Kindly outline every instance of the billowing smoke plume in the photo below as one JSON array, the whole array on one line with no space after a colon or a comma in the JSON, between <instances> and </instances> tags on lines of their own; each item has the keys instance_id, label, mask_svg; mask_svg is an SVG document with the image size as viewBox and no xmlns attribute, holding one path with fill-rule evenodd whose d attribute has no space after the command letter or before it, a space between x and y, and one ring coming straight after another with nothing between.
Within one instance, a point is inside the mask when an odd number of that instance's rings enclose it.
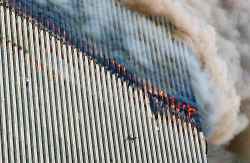
<instances>
[{"instance_id":1,"label":"billowing smoke plume","mask_svg":"<svg viewBox=\"0 0 250 163\"><path fill-rule=\"evenodd\" d=\"M222 144L226 143L246 127L247 123L245 116L240 114L241 99L250 98L250 73L250 56L248 55L250 38L250 32L248 28L250 18L249 14L250 2L247 0L211 0L207 1L197 0L117 0L131 8L150 15L164 16L174 24L183 35L188 44L190 45L197 55L189 57L189 68L192 73L193 82L196 92L208 114L208 124L212 127L209 136L211 142L218 144ZM87 0L88 5L82 5L84 12L93 17L82 29L96 37L102 37L102 29L108 29L113 30L111 25L113 20L121 24L124 22L128 23L129 21L114 19L108 20L109 16L102 16L106 14L112 14L109 9L113 7L108 1L101 4L97 1L93 0ZM136 60L142 64L151 64L144 60L138 60L151 55L144 52L139 53L146 56L139 59L137 51L133 53L133 44L139 47L145 46L143 42L137 41L133 38L133 34L127 32L126 29L122 29L124 34L120 36L129 51ZM50 3L56 4L73 15L74 13L72 3L68 0L60 0L52 1ZM97 16L93 6L97 6L102 9L102 14ZM126 24L137 30L137 24ZM35 0L46 5L49 1L41 0ZM143 20L141 23L151 28L150 24ZM104 22L100 26L96 26L97 22ZM165 41L168 45L168 39L161 39ZM121 12L114 9L116 14ZM152 35L148 35L147 38L153 37ZM156 37L161 37L165 34ZM103 38L99 38L101 41Z\"/></svg>"},{"instance_id":2,"label":"billowing smoke plume","mask_svg":"<svg viewBox=\"0 0 250 163\"><path fill-rule=\"evenodd\" d=\"M50 10L53 6L53 9L70 17L70 19L64 19L63 23L71 25L66 26L66 31L77 31L77 38L81 37L80 33L85 36L80 39L84 39L95 44L96 48L105 51L109 58L115 58L120 63L126 66L129 72L132 72L140 78L145 79L172 95L177 95L185 100L189 100L194 102L193 92L190 88L189 75L179 75L181 71L187 73L186 69L186 64L180 64L178 58L187 56L184 51L178 51L179 41L171 41L170 36L174 30L165 27L164 18L156 21L128 9L115 0L58 0L54 1L40 0L35 0L46 9L50 4ZM155 53L158 55L151 55Z\"/></svg>"},{"instance_id":3,"label":"billowing smoke plume","mask_svg":"<svg viewBox=\"0 0 250 163\"><path fill-rule=\"evenodd\" d=\"M249 29L250 21L250 1L246 0L210 0L208 1L196 0L123 0L121 1L132 8L148 14L164 16L168 19L172 21L183 34L188 42L194 49L200 63L191 64L192 71L197 73L192 73L195 80L196 91L208 112L210 112L209 122L213 127L210 136L210 141L217 144L225 144L246 127L247 123L246 117L240 114L241 99L250 98L250 74L250 57L249 53L250 33Z\"/></svg>"}]
</instances>

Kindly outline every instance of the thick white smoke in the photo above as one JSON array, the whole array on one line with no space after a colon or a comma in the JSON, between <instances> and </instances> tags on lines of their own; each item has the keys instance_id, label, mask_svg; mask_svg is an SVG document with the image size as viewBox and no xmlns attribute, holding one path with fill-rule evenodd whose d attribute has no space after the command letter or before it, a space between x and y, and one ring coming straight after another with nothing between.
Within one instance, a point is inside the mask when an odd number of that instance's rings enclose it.
<instances>
[{"instance_id":1,"label":"thick white smoke","mask_svg":"<svg viewBox=\"0 0 250 163\"><path fill-rule=\"evenodd\" d=\"M77 21L67 22L70 23L74 22L73 27L78 27L77 30L95 41L93 42L105 50L108 48L108 55L115 58L125 65L128 70L135 73L139 77L150 80L154 80L161 77L164 80L171 78L176 84L180 84L178 75L172 75L172 73L179 73L176 71L171 71L169 67L174 68L178 63L173 60L178 57L183 57L183 54L175 55L171 51L177 49L178 44L172 42L169 38L169 31L162 25L158 25L140 14L135 14L135 12L127 9L114 0L86 0L78 1L62 0L50 1L50 4L45 0L35 0L42 5L53 5L59 11L78 19ZM163 71L159 71L158 66L154 66L155 62L161 67L164 67L170 73L163 73ZM167 89L168 93L173 94L181 89L171 88ZM166 53L169 58L172 54L172 62L165 66L166 61ZM162 87L164 89L162 85L168 85L162 82L158 83L157 80L158 87ZM156 57L152 55L152 49L158 52ZM189 90L186 90L191 98ZM141 37L137 37L140 32ZM140 68L136 67L138 64ZM146 75L143 71L147 72ZM77 8L74 10L71 8ZM172 46L172 49L168 48ZM157 74L161 73L161 75ZM170 80L168 80L170 84Z\"/></svg>"},{"instance_id":2,"label":"thick white smoke","mask_svg":"<svg viewBox=\"0 0 250 163\"><path fill-rule=\"evenodd\" d=\"M250 98L250 74L249 76L250 68L249 64L250 57L248 54L249 48L248 44L250 40L250 32L247 26L250 20L249 11L250 6L248 0L211 0L207 1L197 0L117 0L131 8L150 15L164 16L174 24L183 35L185 39L194 50L198 56L190 57L189 62L190 67L193 77L193 82L198 96L209 114L208 121L212 129L209 136L211 142L218 144L225 144L246 127L247 123L245 116L240 114L241 99ZM102 31L100 28L104 29L111 24L110 21L116 21L121 23L125 20L112 20L102 21L108 18L104 13L111 14L110 9L113 4L99 4L99 1L92 0L88 0L89 5L83 10L95 18L81 29L87 32L92 32L97 37L98 31ZM52 1L50 2L58 5L71 13L75 13L69 0L60 0ZM129 47L134 44L128 40L133 40L133 34L127 32L125 28L123 37L125 44L127 38ZM93 6L98 6L102 9L103 15L97 15ZM141 42L136 42L137 47L146 46ZM138 55L137 51L133 53L133 48L128 48L132 54ZM145 58L150 55L150 51L147 55L142 50L141 55L145 55ZM46 0L37 0L42 4L47 4ZM136 29L138 24L127 24ZM149 23L141 22L143 24L148 25L148 28L152 28ZM100 26L96 26L97 22L104 22ZM115 10L114 13L120 13L120 10ZM100 38L103 35L99 33ZM138 62L147 62L145 60ZM149 38L154 36L148 35ZM127 23L130 21L125 21Z\"/></svg>"},{"instance_id":3,"label":"thick white smoke","mask_svg":"<svg viewBox=\"0 0 250 163\"><path fill-rule=\"evenodd\" d=\"M132 8L147 14L165 16L168 20L172 21L183 34L187 41L194 49L200 63L195 63L195 59L191 61L194 63L190 64L193 72L196 71L196 73L192 73L194 79L197 94L201 97L205 107L210 114L209 121L210 125L213 126L212 131L209 137L211 142L218 144L222 144L226 143L247 126L247 120L245 116L240 113L241 100L250 97L249 77L250 67L249 65L250 57L249 53L250 33L249 27L250 23L250 1L246 0L211 0L207 1L197 0L122 0L122 2Z\"/></svg>"}]
</instances>

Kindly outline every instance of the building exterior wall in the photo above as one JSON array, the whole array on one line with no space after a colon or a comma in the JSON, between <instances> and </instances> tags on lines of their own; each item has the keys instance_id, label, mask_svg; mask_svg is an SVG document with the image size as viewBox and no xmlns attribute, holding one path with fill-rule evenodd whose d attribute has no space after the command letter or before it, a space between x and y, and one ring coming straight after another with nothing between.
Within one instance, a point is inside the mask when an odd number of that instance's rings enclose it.
<instances>
[{"instance_id":1,"label":"building exterior wall","mask_svg":"<svg viewBox=\"0 0 250 163\"><path fill-rule=\"evenodd\" d=\"M35 21L17 14L15 9L10 9L1 5L0 10L0 55L0 156L0 162L120 162L173 162L177 163L184 162L206 163L206 145L203 133L194 126L170 113L168 107L156 116L152 113L148 95L141 89L132 86L104 67L98 64L90 57L74 46L66 44L63 38L57 37L46 28L41 26Z\"/></svg>"},{"instance_id":2,"label":"building exterior wall","mask_svg":"<svg viewBox=\"0 0 250 163\"><path fill-rule=\"evenodd\" d=\"M11 7L18 8L27 16L39 21L42 24L65 38L68 43L73 45L92 56L101 61L104 58L110 58L115 59L120 64L125 65L128 70L136 75L139 79L144 80L155 86L160 88L169 94L175 96L195 105L197 101L192 87L189 69L190 56L195 56L190 48L184 44L181 40L176 37L176 32L175 27L170 24L165 18L153 17L148 17L132 11L123 6L119 5L116 0L68 0L60 1L38 0L8 0Z\"/></svg>"}]
</instances>

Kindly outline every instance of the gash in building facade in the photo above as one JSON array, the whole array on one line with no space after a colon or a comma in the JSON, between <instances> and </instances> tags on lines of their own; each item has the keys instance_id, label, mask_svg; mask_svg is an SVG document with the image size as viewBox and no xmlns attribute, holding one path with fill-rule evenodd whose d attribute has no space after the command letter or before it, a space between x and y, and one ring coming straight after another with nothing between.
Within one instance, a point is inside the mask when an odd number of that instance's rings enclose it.
<instances>
[{"instance_id":1,"label":"gash in building facade","mask_svg":"<svg viewBox=\"0 0 250 163\"><path fill-rule=\"evenodd\" d=\"M173 26L161 18L153 17L147 17L131 11L112 0L86 0L54 2L50 1L11 0L1 2L0 9L0 121L0 162L101 162L141 162L206 163L206 144L202 129L202 114L192 88L187 59L192 51L174 37L175 30Z\"/></svg>"}]
</instances>

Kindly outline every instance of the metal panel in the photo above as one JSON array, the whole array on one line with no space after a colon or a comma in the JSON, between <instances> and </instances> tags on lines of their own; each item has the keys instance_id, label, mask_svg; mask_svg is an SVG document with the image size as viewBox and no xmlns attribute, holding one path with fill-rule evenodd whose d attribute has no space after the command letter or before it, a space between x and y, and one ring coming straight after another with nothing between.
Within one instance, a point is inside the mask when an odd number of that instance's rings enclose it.
<instances>
[{"instance_id":1,"label":"metal panel","mask_svg":"<svg viewBox=\"0 0 250 163\"><path fill-rule=\"evenodd\" d=\"M88 56L72 45L67 45L63 41L53 36L45 29L25 18L18 16L13 10L0 6L0 32L1 37L0 52L0 105L1 109L0 120L0 162L88 162L167 162L171 163L188 162L207 163L206 154L206 145L203 133L198 131L194 126L169 112L169 107L156 115L151 111L148 94L139 88L134 87L130 85L104 67L98 64Z\"/></svg>"},{"instance_id":2,"label":"metal panel","mask_svg":"<svg viewBox=\"0 0 250 163\"><path fill-rule=\"evenodd\" d=\"M176 30L165 18L155 17L146 17L143 15L132 11L119 3L115 0L71 0L67 6L63 3L57 4L53 1L45 1L41 3L37 0L2 0L10 6L17 9L22 14L28 17L32 17L32 20L38 22L60 36L64 36L67 42L75 45L82 50L95 57L100 62L107 58L113 58L120 64L125 65L129 72L135 74L141 79L143 79L155 86L160 88L169 94L196 105L196 102L190 80L188 65L184 63L188 56L181 55L183 48L189 48L175 37ZM190 49L188 55L194 55ZM72 4L74 11L70 10ZM69 10L65 10L68 6ZM94 28L97 32L93 31Z\"/></svg>"}]
</instances>

